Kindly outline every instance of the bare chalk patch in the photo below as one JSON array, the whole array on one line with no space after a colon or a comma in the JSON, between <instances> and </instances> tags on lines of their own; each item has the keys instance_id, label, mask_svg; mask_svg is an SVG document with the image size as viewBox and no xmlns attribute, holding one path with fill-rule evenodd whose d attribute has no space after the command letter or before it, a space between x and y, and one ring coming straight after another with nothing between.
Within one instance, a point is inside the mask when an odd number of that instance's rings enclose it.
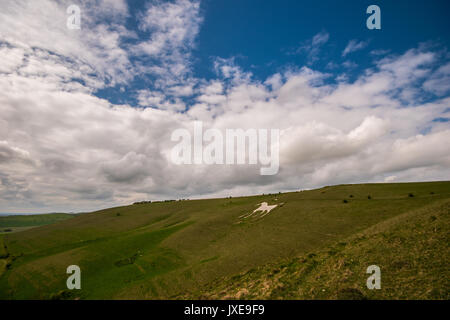
<instances>
[{"instance_id":1,"label":"bare chalk patch","mask_svg":"<svg viewBox=\"0 0 450 320\"><path fill-rule=\"evenodd\" d=\"M249 213L244 214L240 216L239 215L240 221L237 223L242 223L243 221L247 219L258 220L262 218L268 214L279 205L278 204L270 205L266 202L263 202L259 204L258 205L260 206L253 211ZM281 203L280 206L281 206L285 203Z\"/></svg>"}]
</instances>

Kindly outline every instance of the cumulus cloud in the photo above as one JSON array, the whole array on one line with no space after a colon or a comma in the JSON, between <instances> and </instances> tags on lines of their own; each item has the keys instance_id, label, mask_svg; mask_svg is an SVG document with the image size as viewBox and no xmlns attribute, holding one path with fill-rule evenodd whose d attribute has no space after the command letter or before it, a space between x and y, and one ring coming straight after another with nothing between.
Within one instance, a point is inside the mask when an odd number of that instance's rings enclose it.
<instances>
[{"instance_id":1,"label":"cumulus cloud","mask_svg":"<svg viewBox=\"0 0 450 320\"><path fill-rule=\"evenodd\" d=\"M150 107L157 108L162 110L183 111L186 107L183 101L178 96L176 93L174 98L170 98L168 94L165 94L160 91L156 91L144 89L139 91L137 97L139 105L145 107ZM173 92L168 92L171 93L173 94Z\"/></svg>"},{"instance_id":2,"label":"cumulus cloud","mask_svg":"<svg viewBox=\"0 0 450 320\"><path fill-rule=\"evenodd\" d=\"M151 66L145 66L144 70L158 75L157 83L163 90L170 86L179 86L180 82L185 82L191 71L191 61L190 63L191 52L202 21L200 13L200 2L196 0L177 0L174 2L160 2L150 3L144 13L139 16L139 29L149 34L148 39L137 44L130 50L149 59L152 64Z\"/></svg>"},{"instance_id":3,"label":"cumulus cloud","mask_svg":"<svg viewBox=\"0 0 450 320\"><path fill-rule=\"evenodd\" d=\"M199 25L202 20L199 14L199 1L178 0L175 2L151 3L145 12L140 17L140 24L139 26L141 30L150 32L150 40L139 44L136 49L140 50L144 53L151 56L167 56L176 60L183 51L187 51L191 48L199 30Z\"/></svg>"},{"instance_id":4,"label":"cumulus cloud","mask_svg":"<svg viewBox=\"0 0 450 320\"><path fill-rule=\"evenodd\" d=\"M0 13L0 150L0 207L6 212L80 211L125 204L138 200L238 195L308 188L339 183L429 180L450 179L450 130L448 122L435 120L450 118L450 102L445 85L435 79L447 79L449 66L434 52L421 48L411 49L400 55L380 59L353 80L344 79L335 83L327 81L333 75L306 67L281 71L259 80L232 59L217 58L212 65L218 76L213 79L196 79L189 75L189 47L193 46L201 19L198 2L179 1L157 2L146 8L140 19L142 31L151 34L147 39L129 47L121 40L134 35L121 24L129 13L123 2L98 1L85 3L87 12L83 34L65 30L65 5L53 2L6 1ZM280 129L280 172L273 176L259 176L259 165L177 165L171 162L171 132L182 127L192 131L196 120L202 120L205 129L261 128ZM148 56L171 65L184 64L174 78L160 72L161 83L154 88L141 88L136 95L139 106L117 105L95 95L97 89L120 83L126 86L139 71L155 72L131 63L131 55ZM312 59L328 40L329 34L321 33L309 41L308 49ZM412 99L419 94L434 92L436 97L430 100ZM92 13L95 6L101 6L102 20ZM111 19L114 23L103 24L104 19Z\"/></svg>"},{"instance_id":5,"label":"cumulus cloud","mask_svg":"<svg viewBox=\"0 0 450 320\"><path fill-rule=\"evenodd\" d=\"M28 152L19 148L12 146L11 147L7 141L0 141L0 163L11 164L19 162L32 163L30 156Z\"/></svg>"},{"instance_id":6,"label":"cumulus cloud","mask_svg":"<svg viewBox=\"0 0 450 320\"><path fill-rule=\"evenodd\" d=\"M450 62L438 68L426 81L425 81L423 85L426 90L431 92L439 96L447 95L450 90Z\"/></svg>"},{"instance_id":7,"label":"cumulus cloud","mask_svg":"<svg viewBox=\"0 0 450 320\"><path fill-rule=\"evenodd\" d=\"M131 66L127 53L120 45L121 39L130 35L122 26L127 13L126 6L123 1L117 1L113 6L110 1L80 1L83 25L82 30L71 30L66 27L66 20L68 16L66 12L67 7L73 3L69 1L16 1L4 0L2 4L2 9L0 13L0 28L3 32L1 41L3 45L16 50L13 54L15 61L26 62L33 59L37 55L48 55L48 58L54 60L59 59L69 67L73 77L99 87L127 81L132 77ZM35 68L39 67L40 61L36 61ZM30 71L41 71L35 69Z\"/></svg>"}]
</instances>

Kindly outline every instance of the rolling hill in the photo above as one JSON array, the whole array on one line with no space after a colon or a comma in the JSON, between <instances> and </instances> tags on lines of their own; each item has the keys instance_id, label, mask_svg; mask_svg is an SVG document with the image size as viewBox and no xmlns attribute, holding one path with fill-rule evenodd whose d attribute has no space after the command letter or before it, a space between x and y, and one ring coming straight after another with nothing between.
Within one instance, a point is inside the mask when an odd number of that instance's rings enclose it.
<instances>
[{"instance_id":1,"label":"rolling hill","mask_svg":"<svg viewBox=\"0 0 450 320\"><path fill-rule=\"evenodd\" d=\"M48 214L44 214L22 215L10 215L0 216L0 234L4 233L21 231L35 227L54 223L55 222L72 218L74 215L72 214L58 213L52 213Z\"/></svg>"},{"instance_id":2,"label":"rolling hill","mask_svg":"<svg viewBox=\"0 0 450 320\"><path fill-rule=\"evenodd\" d=\"M214 298L271 299L344 299L353 298L384 299L448 299L450 273L448 263L450 196L450 182L432 182L428 183L365 184L332 186L314 190L236 198L173 201L133 204L79 215L72 218L20 232L0 236L0 299L166 299ZM81 267L82 290L66 290L66 267L74 264ZM365 286L367 277L366 268L372 264L380 266L382 273L382 290L368 290ZM277 206L268 213L254 212L262 202Z\"/></svg>"}]
</instances>

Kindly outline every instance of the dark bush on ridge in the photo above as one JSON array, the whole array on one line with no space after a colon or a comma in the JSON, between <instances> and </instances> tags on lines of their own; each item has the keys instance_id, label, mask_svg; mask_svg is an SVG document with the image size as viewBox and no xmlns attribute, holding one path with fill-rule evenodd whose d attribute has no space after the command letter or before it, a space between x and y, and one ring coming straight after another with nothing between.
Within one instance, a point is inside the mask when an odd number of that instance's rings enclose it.
<instances>
[{"instance_id":1,"label":"dark bush on ridge","mask_svg":"<svg viewBox=\"0 0 450 320\"><path fill-rule=\"evenodd\" d=\"M153 201L140 201L138 202L134 202L133 205L142 204L148 204L152 202Z\"/></svg>"}]
</instances>

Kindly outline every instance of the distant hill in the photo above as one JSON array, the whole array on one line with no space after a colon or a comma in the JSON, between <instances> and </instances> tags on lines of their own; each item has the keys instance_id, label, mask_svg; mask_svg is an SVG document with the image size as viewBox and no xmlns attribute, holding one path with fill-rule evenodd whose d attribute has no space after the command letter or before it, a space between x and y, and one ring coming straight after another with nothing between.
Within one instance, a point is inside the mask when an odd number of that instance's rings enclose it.
<instances>
[{"instance_id":1,"label":"distant hill","mask_svg":"<svg viewBox=\"0 0 450 320\"><path fill-rule=\"evenodd\" d=\"M18 227L27 227L40 226L50 224L55 222L72 218L74 215L70 214L60 213L52 213L48 214L44 214L22 215L4 215L0 216L0 231L5 228Z\"/></svg>"},{"instance_id":2,"label":"distant hill","mask_svg":"<svg viewBox=\"0 0 450 320\"><path fill-rule=\"evenodd\" d=\"M448 299L450 272L448 268L449 254L448 246L450 202L450 181L424 183L366 184L333 186L308 191L235 198L146 203L108 209L80 215L70 219L16 233L0 235L0 267L4 266L0 281L0 299L173 299L196 298L327 299L365 298L370 299ZM82 290L66 290L66 267L73 264L79 265L82 271ZM369 291L365 285L367 277L366 267L373 264L378 265L382 273L382 289ZM262 202L277 206L269 212L255 211Z\"/></svg>"}]
</instances>

